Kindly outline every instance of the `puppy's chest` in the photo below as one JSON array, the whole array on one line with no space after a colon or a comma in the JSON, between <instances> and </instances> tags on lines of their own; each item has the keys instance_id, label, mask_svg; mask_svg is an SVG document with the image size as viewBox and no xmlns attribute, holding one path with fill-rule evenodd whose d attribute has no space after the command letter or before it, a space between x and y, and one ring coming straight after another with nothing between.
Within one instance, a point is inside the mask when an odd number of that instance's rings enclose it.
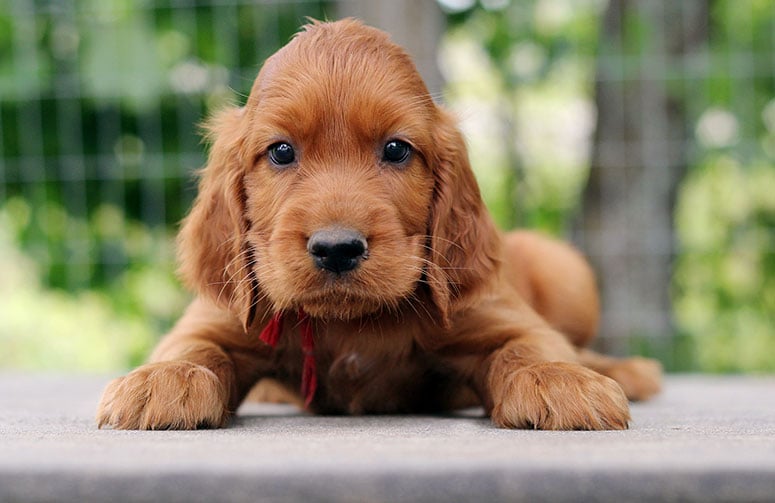
<instances>
[{"instance_id":1,"label":"puppy's chest","mask_svg":"<svg viewBox=\"0 0 775 503\"><path fill-rule=\"evenodd\" d=\"M312 323L312 348L304 343L298 326L286 328L275 351L274 363L278 378L294 388L300 385L305 365L309 365L309 360L305 361L305 356L313 356L316 379L316 387L311 406L313 410L323 413L348 413L352 414L402 412L414 411L420 408L417 403L423 395L436 366L434 359L415 344L414 331L418 329L410 324L400 327L385 327L372 324L354 325L340 322L326 323L317 321Z\"/></svg>"}]
</instances>

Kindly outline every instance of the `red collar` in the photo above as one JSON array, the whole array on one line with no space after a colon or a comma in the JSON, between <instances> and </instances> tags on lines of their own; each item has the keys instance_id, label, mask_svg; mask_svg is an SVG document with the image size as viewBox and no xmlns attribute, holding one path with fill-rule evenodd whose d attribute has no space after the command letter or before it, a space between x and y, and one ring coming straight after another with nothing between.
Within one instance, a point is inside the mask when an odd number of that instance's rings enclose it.
<instances>
[{"instance_id":1,"label":"red collar","mask_svg":"<svg viewBox=\"0 0 775 503\"><path fill-rule=\"evenodd\" d=\"M301 345L304 359L303 364L301 387L301 392L305 400L305 406L309 407L314 397L317 386L317 378L316 363L314 355L314 339L312 325L310 318L302 309L299 309L298 316L301 335ZM284 315L280 312L276 312L272 317L269 322L260 333L259 339L273 348L277 345L280 336L282 332Z\"/></svg>"}]
</instances>

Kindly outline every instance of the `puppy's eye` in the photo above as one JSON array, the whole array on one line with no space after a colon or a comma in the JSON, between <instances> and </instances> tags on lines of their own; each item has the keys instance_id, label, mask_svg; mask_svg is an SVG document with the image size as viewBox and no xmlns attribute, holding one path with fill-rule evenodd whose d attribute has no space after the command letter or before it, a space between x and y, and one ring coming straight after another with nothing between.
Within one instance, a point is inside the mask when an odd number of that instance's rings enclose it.
<instances>
[{"instance_id":1,"label":"puppy's eye","mask_svg":"<svg viewBox=\"0 0 775 503\"><path fill-rule=\"evenodd\" d=\"M407 143L400 140L390 140L385 145L383 151L383 161L395 164L400 164L405 162L411 154L413 148Z\"/></svg>"},{"instance_id":2,"label":"puppy's eye","mask_svg":"<svg viewBox=\"0 0 775 503\"><path fill-rule=\"evenodd\" d=\"M294 148L288 143L284 142L278 142L278 143L271 145L268 150L269 157L272 163L278 166L286 166L294 162L296 159Z\"/></svg>"}]
</instances>

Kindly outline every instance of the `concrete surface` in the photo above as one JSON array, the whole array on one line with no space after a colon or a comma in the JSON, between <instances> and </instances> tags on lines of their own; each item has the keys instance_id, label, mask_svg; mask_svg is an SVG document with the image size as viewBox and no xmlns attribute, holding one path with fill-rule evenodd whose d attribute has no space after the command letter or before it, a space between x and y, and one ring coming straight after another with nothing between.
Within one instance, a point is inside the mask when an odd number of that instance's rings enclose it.
<instances>
[{"instance_id":1,"label":"concrete surface","mask_svg":"<svg viewBox=\"0 0 775 503\"><path fill-rule=\"evenodd\" d=\"M775 501L775 378L676 376L668 378L665 392L652 402L633 405L632 429L622 432L552 432L499 430L474 412L449 417L309 417L282 406L245 406L231 427L221 430L182 432L137 432L98 430L93 421L94 408L107 378L96 377L0 374L0 501L405 501L749 501Z\"/></svg>"}]
</instances>

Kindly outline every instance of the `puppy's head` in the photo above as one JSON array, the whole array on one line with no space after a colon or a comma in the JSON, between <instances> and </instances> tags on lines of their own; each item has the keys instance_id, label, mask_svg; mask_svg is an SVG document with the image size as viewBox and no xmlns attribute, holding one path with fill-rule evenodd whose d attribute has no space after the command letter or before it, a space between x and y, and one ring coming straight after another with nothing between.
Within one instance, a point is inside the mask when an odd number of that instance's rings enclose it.
<instances>
[{"instance_id":1,"label":"puppy's head","mask_svg":"<svg viewBox=\"0 0 775 503\"><path fill-rule=\"evenodd\" d=\"M302 309L312 316L349 319L399 306L405 301L418 302L417 287L424 284L442 322L446 320L451 303L472 289L495 266L494 234L469 167L462 138L447 115L435 105L408 55L383 33L351 19L334 23L312 23L264 64L244 108L224 110L208 123L213 145L200 185L200 194L180 234L182 272L189 284L232 310L249 326L260 304L272 311Z\"/></svg>"}]
</instances>

